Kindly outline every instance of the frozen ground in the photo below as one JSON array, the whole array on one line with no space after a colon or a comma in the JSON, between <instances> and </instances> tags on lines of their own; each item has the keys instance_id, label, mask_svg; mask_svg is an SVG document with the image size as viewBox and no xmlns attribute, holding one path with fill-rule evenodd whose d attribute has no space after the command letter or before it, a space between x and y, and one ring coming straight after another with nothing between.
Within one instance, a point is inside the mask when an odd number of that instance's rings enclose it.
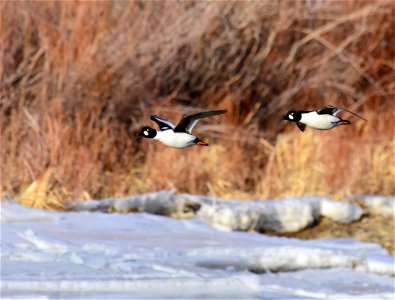
<instances>
[{"instance_id":1,"label":"frozen ground","mask_svg":"<svg viewBox=\"0 0 395 300\"><path fill-rule=\"evenodd\" d=\"M212 211L201 211L204 203L193 219L181 220L145 213L119 214L85 211L64 213L46 212L23 207L13 201L2 201L1 207L1 299L18 298L106 299L135 298L198 298L277 299L281 298L304 299L328 298L339 299L394 299L394 258L377 244L359 242L353 239L312 240L308 241L286 238L272 237L250 232L230 231L238 226L230 226L232 220L238 222L236 217L227 218L227 231L220 231L210 226L209 215L216 216ZM254 204L234 202L233 204L219 204L220 209L228 209L227 215L233 216L232 209L252 213ZM336 204L327 203L322 206L321 201L305 199L314 202L312 215L337 210ZM273 214L281 214L280 208L271 203L267 209ZM346 215L357 217L358 209L352 206ZM300 209L300 217L305 218L308 208ZM147 201L139 203L146 205L142 210L149 211ZM285 225L287 220L279 217ZM91 201L91 209L96 209ZM267 211L258 207L258 211ZM288 222L296 221L295 217Z\"/></svg>"}]
</instances>

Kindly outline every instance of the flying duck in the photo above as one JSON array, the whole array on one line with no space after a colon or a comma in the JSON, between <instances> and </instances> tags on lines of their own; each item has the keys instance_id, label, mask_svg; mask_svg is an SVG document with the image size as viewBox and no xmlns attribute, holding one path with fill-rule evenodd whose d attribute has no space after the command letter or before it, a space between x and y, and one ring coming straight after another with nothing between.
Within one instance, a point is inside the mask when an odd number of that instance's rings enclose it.
<instances>
[{"instance_id":1,"label":"flying duck","mask_svg":"<svg viewBox=\"0 0 395 300\"><path fill-rule=\"evenodd\" d=\"M149 138L157 140L163 144L168 147L177 148L184 148L196 145L204 146L208 146L208 144L192 134L192 130L200 119L204 118L218 115L222 114L226 112L226 110L217 110L213 111L201 112L195 114L189 115L184 115L176 126L170 122L158 116L154 115L150 115L150 119L154 121L159 126L160 130L157 130L148 126L143 127L137 135L145 138Z\"/></svg>"},{"instance_id":2,"label":"flying duck","mask_svg":"<svg viewBox=\"0 0 395 300\"><path fill-rule=\"evenodd\" d=\"M305 130L306 126L314 129L321 130L328 130L337 127L341 125L350 125L351 121L342 119L336 116L340 112L345 111L350 113L366 121L368 121L360 116L348 110L333 106L327 104L323 109L319 110L314 110L310 111L302 110L297 111L293 110L288 111L282 118L283 119L291 122L295 122L298 127L302 132Z\"/></svg>"}]
</instances>

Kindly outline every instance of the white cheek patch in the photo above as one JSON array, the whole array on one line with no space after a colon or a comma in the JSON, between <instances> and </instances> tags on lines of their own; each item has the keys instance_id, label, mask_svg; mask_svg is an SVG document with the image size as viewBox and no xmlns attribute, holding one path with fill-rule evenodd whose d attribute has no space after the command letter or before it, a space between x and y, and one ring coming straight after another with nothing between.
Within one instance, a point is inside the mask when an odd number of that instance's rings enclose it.
<instances>
[{"instance_id":1,"label":"white cheek patch","mask_svg":"<svg viewBox=\"0 0 395 300\"><path fill-rule=\"evenodd\" d=\"M291 115L289 115L289 117L291 120L295 118Z\"/></svg>"},{"instance_id":2,"label":"white cheek patch","mask_svg":"<svg viewBox=\"0 0 395 300\"><path fill-rule=\"evenodd\" d=\"M144 135L147 136L148 136L148 131L144 131Z\"/></svg>"}]
</instances>

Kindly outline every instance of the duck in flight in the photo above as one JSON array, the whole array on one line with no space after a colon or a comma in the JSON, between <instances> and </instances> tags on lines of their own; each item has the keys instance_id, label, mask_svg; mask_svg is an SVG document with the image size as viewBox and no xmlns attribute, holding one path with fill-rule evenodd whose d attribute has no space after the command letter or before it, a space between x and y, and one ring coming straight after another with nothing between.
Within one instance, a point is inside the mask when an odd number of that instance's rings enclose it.
<instances>
[{"instance_id":1,"label":"duck in flight","mask_svg":"<svg viewBox=\"0 0 395 300\"><path fill-rule=\"evenodd\" d=\"M302 110L298 111L292 110L288 111L282 118L283 119L291 122L295 122L298 127L302 132L305 130L306 126L314 129L321 130L328 130L337 127L341 125L350 125L351 121L342 119L336 116L339 112L345 111L354 115L366 121L368 121L360 116L348 110L333 106L329 105L320 110L316 110L308 111Z\"/></svg>"},{"instance_id":2,"label":"duck in flight","mask_svg":"<svg viewBox=\"0 0 395 300\"><path fill-rule=\"evenodd\" d=\"M154 121L159 126L160 130L157 130L148 126L143 127L137 135L145 138L149 138L157 140L166 146L174 148L184 148L196 145L204 146L208 146L208 144L192 134L192 130L200 119L217 115L224 114L227 110L216 110L214 111L200 112L195 114L189 115L184 115L177 125L177 126L166 120L155 115L150 115L150 119Z\"/></svg>"}]
</instances>

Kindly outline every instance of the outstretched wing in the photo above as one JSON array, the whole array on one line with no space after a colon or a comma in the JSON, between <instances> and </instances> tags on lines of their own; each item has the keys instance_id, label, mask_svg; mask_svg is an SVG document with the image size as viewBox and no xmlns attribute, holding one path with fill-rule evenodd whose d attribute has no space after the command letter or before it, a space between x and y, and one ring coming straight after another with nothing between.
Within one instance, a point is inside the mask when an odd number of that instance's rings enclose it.
<instances>
[{"instance_id":1,"label":"outstretched wing","mask_svg":"<svg viewBox=\"0 0 395 300\"><path fill-rule=\"evenodd\" d=\"M174 129L175 132L185 132L191 134L192 131L194 127L200 119L213 116L222 114L226 112L226 110L218 110L214 111L202 112L196 114L184 116L183 117Z\"/></svg>"},{"instance_id":2,"label":"outstretched wing","mask_svg":"<svg viewBox=\"0 0 395 300\"><path fill-rule=\"evenodd\" d=\"M150 119L154 121L159 127L161 131L172 129L176 126L170 122L155 115L150 115Z\"/></svg>"},{"instance_id":3,"label":"outstretched wing","mask_svg":"<svg viewBox=\"0 0 395 300\"><path fill-rule=\"evenodd\" d=\"M368 121L359 115L346 109L341 108L329 105L326 106L326 107L317 112L317 113L321 115L323 114L327 114L335 116L337 116L335 115L342 111L345 111L356 116L357 117L363 119L364 121Z\"/></svg>"}]
</instances>

